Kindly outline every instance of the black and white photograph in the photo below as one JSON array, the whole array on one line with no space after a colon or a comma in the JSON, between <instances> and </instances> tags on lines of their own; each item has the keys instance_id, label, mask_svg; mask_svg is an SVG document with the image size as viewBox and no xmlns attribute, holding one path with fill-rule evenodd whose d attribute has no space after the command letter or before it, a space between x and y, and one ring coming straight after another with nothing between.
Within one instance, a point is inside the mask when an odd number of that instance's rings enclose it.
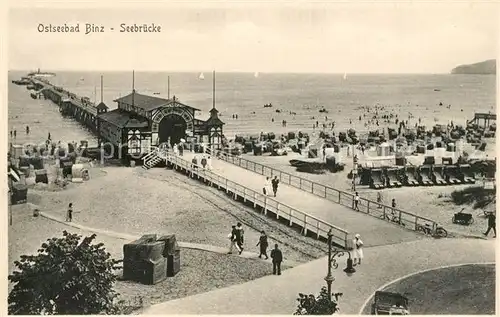
<instances>
[{"instance_id":1,"label":"black and white photograph","mask_svg":"<svg viewBox=\"0 0 500 317\"><path fill-rule=\"evenodd\" d=\"M380 315L496 315L496 75L500 5L494 2L407 1L381 2L124 2L82 3L8 1L3 46L7 81L4 86L5 150L5 219L7 259L5 312L11 315Z\"/></svg>"}]
</instances>

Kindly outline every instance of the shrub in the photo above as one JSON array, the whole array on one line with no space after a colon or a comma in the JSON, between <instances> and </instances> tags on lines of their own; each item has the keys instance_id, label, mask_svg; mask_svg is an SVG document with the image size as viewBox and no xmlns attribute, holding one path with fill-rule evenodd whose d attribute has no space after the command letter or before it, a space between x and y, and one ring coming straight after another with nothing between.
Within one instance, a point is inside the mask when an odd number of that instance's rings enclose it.
<instances>
[{"instance_id":1,"label":"shrub","mask_svg":"<svg viewBox=\"0 0 500 317\"><path fill-rule=\"evenodd\" d=\"M339 311L338 303L338 299L343 293L337 293L333 294L335 299L330 300L328 294L327 288L323 286L318 296L316 298L313 294L307 295L300 293L297 299L299 303L295 312L294 315L330 315L335 313Z\"/></svg>"},{"instance_id":2,"label":"shrub","mask_svg":"<svg viewBox=\"0 0 500 317\"><path fill-rule=\"evenodd\" d=\"M452 201L457 205L472 204L474 209L483 208L493 203L496 203L496 190L493 188L486 188L479 186L475 186L453 191L451 194Z\"/></svg>"},{"instance_id":3,"label":"shrub","mask_svg":"<svg viewBox=\"0 0 500 317\"><path fill-rule=\"evenodd\" d=\"M22 255L20 261L14 261L17 270L7 277L14 286L8 297L8 314L66 314L89 314L116 313L115 299L118 295L113 289L113 285L116 280L113 270L118 269L117 265L119 261L111 259L111 255L105 251L103 243L93 244L96 234L84 238L81 242L81 236L63 231L63 238L53 238L42 244L37 255Z\"/></svg>"}]
</instances>

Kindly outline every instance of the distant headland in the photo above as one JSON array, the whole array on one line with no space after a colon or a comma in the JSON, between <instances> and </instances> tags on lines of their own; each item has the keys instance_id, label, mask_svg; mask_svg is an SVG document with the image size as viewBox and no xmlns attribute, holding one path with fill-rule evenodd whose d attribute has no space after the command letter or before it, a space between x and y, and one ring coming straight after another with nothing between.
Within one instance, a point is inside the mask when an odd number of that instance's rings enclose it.
<instances>
[{"instance_id":1,"label":"distant headland","mask_svg":"<svg viewBox=\"0 0 500 317\"><path fill-rule=\"evenodd\" d=\"M487 75L492 74L496 74L496 62L495 58L490 60L485 61L472 64L458 66L452 69L451 74L483 74Z\"/></svg>"}]
</instances>

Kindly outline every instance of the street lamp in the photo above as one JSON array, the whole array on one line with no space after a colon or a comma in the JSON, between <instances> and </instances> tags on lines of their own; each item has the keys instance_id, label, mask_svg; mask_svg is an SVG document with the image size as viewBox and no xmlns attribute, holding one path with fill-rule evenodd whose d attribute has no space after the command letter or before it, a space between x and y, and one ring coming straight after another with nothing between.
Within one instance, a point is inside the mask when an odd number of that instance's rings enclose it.
<instances>
[{"instance_id":1,"label":"street lamp","mask_svg":"<svg viewBox=\"0 0 500 317\"><path fill-rule=\"evenodd\" d=\"M335 257L341 257L347 252L349 256L347 260L347 267L343 270L349 277L356 271L353 266L353 262L350 251L345 250L341 250L333 249L332 251L332 240L333 236L331 228L328 233L328 272L325 278L326 283L327 281L328 293L328 297L331 302L332 292L331 288L332 284L335 279L332 275L332 269L338 269L338 264Z\"/></svg>"}]
</instances>

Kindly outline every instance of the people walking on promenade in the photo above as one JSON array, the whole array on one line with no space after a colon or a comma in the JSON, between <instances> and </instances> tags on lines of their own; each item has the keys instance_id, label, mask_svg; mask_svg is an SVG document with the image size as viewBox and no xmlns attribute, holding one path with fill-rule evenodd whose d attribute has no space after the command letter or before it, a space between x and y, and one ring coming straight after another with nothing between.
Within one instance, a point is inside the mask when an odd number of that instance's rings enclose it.
<instances>
[{"instance_id":1,"label":"people walking on promenade","mask_svg":"<svg viewBox=\"0 0 500 317\"><path fill-rule=\"evenodd\" d=\"M353 209L357 211L360 211L359 206L360 198L358 192L356 192L354 198L353 205Z\"/></svg>"},{"instance_id":2,"label":"people walking on promenade","mask_svg":"<svg viewBox=\"0 0 500 317\"><path fill-rule=\"evenodd\" d=\"M238 222L236 227L236 231L237 243L240 250L240 255L243 250L244 238L244 230L241 223L239 222Z\"/></svg>"},{"instance_id":3,"label":"people walking on promenade","mask_svg":"<svg viewBox=\"0 0 500 317\"><path fill-rule=\"evenodd\" d=\"M265 256L266 261L268 258L267 254L268 242L268 238L264 231L261 231L261 236L259 237L259 241L256 246L260 246L260 251L259 258L263 257L262 256L262 255Z\"/></svg>"},{"instance_id":4,"label":"people walking on promenade","mask_svg":"<svg viewBox=\"0 0 500 317\"><path fill-rule=\"evenodd\" d=\"M177 144L174 144L173 147L173 152L176 157L179 153L179 148Z\"/></svg>"},{"instance_id":5,"label":"people walking on promenade","mask_svg":"<svg viewBox=\"0 0 500 317\"><path fill-rule=\"evenodd\" d=\"M273 192L274 193L274 197L276 197L277 192L279 183L279 180L277 176L273 176L275 177L271 180Z\"/></svg>"},{"instance_id":6,"label":"people walking on promenade","mask_svg":"<svg viewBox=\"0 0 500 317\"><path fill-rule=\"evenodd\" d=\"M486 236L489 234L490 230L493 230L494 234L494 238L496 238L496 217L494 212L490 212L487 216L488 223L488 227L486 232L483 234Z\"/></svg>"},{"instance_id":7,"label":"people walking on promenade","mask_svg":"<svg viewBox=\"0 0 500 317\"><path fill-rule=\"evenodd\" d=\"M268 177L267 176L263 187L263 194L267 196L271 194L270 185L270 178Z\"/></svg>"},{"instance_id":8,"label":"people walking on promenade","mask_svg":"<svg viewBox=\"0 0 500 317\"><path fill-rule=\"evenodd\" d=\"M238 245L237 240L237 236L236 234L237 230L235 224L234 226L233 224L231 233L227 236L230 240L230 248L228 254L232 254L234 248L236 248L238 251L240 255L242 252Z\"/></svg>"},{"instance_id":9,"label":"people walking on promenade","mask_svg":"<svg viewBox=\"0 0 500 317\"><path fill-rule=\"evenodd\" d=\"M356 234L354 239L353 242L354 251L353 252L353 265L361 264L361 260L362 260L364 256L363 251L363 243L361 239L360 238L360 234Z\"/></svg>"},{"instance_id":10,"label":"people walking on promenade","mask_svg":"<svg viewBox=\"0 0 500 317\"><path fill-rule=\"evenodd\" d=\"M378 209L382 208L382 195L381 191L378 191L377 194L377 199L378 207L376 208L380 208Z\"/></svg>"},{"instance_id":11,"label":"people walking on promenade","mask_svg":"<svg viewBox=\"0 0 500 317\"><path fill-rule=\"evenodd\" d=\"M278 247L278 244L275 244L275 248L271 251L271 255L273 266L273 275L281 275L281 264L283 259L282 252Z\"/></svg>"},{"instance_id":12,"label":"people walking on promenade","mask_svg":"<svg viewBox=\"0 0 500 317\"><path fill-rule=\"evenodd\" d=\"M66 216L66 221L68 222L72 222L73 207L72 203L69 203L69 204Z\"/></svg>"},{"instance_id":13,"label":"people walking on promenade","mask_svg":"<svg viewBox=\"0 0 500 317\"><path fill-rule=\"evenodd\" d=\"M203 169L205 169L207 165L207 159L205 154L203 154L201 160L201 164Z\"/></svg>"}]
</instances>

